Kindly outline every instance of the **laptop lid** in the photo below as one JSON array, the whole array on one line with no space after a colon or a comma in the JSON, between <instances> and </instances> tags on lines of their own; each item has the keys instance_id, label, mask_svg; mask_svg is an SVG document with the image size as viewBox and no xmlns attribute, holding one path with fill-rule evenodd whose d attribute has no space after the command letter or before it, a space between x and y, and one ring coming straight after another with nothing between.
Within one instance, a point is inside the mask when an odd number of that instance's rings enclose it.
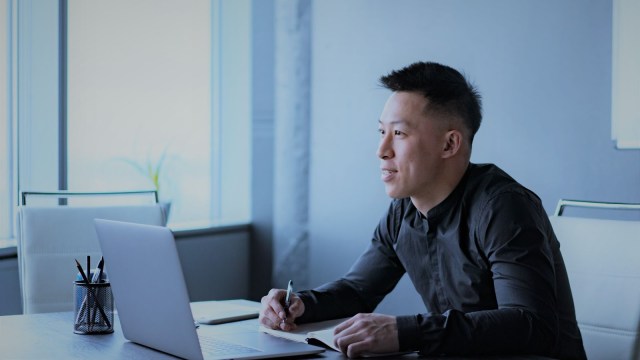
<instances>
[{"instance_id":1,"label":"laptop lid","mask_svg":"<svg viewBox=\"0 0 640 360\"><path fill-rule=\"evenodd\" d=\"M204 359L190 306L190 302L172 231L165 227L96 219L95 226L111 284L123 334L126 339L154 349L187 359ZM258 351L219 355L207 352L207 358L266 358L318 353L324 349L291 341L284 343L278 339L258 332L257 327L255 331L234 334L233 338L238 338L240 345L252 347ZM230 337L223 334L213 335L229 343Z\"/></svg>"}]
</instances>

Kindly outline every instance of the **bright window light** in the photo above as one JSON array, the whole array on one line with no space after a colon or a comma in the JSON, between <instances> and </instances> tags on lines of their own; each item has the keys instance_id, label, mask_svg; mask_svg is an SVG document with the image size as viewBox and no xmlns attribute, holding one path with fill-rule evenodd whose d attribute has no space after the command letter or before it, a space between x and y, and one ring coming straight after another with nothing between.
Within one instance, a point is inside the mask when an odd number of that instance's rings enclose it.
<instances>
[{"instance_id":1,"label":"bright window light","mask_svg":"<svg viewBox=\"0 0 640 360\"><path fill-rule=\"evenodd\" d=\"M221 81L217 76L247 73L247 69L228 68L224 74L220 73L221 66L251 64L248 60L238 58L249 54L231 50L226 53L239 56L225 63L221 61L218 46L223 45L219 11L228 11L239 4L223 7L219 1L201 0L180 1L172 0L121 0L99 1L70 0L68 7L68 188L78 191L97 191L149 189L157 188L161 202L171 202L170 224L205 223L222 218L247 221L248 215L248 182L246 173L232 174L241 180L226 192L224 176L232 176L230 172L222 173L221 167L235 156L240 170L247 162L249 132L232 134L234 127L223 126L220 114L233 108L233 103L244 104L239 112L227 114L237 124L249 124L248 99L226 99L218 93ZM245 194L240 197L241 209L225 213L222 195L233 191ZM234 143L246 147L245 151L225 153L224 135L234 136ZM234 46L243 46L243 37L227 33L236 37ZM249 19L250 12L236 12L234 16Z\"/></svg>"}]
</instances>

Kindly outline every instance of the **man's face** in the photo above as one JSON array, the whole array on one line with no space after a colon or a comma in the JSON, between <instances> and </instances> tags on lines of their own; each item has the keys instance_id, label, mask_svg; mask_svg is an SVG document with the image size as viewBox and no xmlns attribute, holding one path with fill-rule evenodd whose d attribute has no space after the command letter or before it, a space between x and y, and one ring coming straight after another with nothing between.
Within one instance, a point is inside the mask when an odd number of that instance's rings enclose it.
<instances>
[{"instance_id":1,"label":"man's face","mask_svg":"<svg viewBox=\"0 0 640 360\"><path fill-rule=\"evenodd\" d=\"M394 92L386 102L379 121L380 142L377 154L381 161L382 180L388 195L394 198L401 198L410 197L414 199L429 198L433 185L437 183L443 162L442 153L446 144L446 135L447 129L424 111L427 101L422 94L411 92Z\"/></svg>"}]
</instances>

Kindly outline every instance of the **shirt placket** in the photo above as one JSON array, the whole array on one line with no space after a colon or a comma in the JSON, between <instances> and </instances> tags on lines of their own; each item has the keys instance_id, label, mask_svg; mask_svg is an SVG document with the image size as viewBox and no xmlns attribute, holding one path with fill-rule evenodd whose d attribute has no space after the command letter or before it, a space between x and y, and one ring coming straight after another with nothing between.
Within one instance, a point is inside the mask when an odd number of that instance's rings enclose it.
<instances>
[{"instance_id":1,"label":"shirt placket","mask_svg":"<svg viewBox=\"0 0 640 360\"><path fill-rule=\"evenodd\" d=\"M430 270L432 277L439 309L438 312L445 312L449 307L449 302L445 294L442 278L443 274L441 272L440 261L438 249L437 230L437 225L431 220L425 220L427 227L427 242L429 258Z\"/></svg>"}]
</instances>

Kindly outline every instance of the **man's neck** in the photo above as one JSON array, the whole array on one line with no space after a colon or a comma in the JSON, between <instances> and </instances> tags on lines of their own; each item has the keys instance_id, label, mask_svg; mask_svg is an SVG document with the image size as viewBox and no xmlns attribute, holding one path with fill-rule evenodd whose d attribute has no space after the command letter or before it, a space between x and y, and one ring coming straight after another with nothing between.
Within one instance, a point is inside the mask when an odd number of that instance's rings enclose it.
<instances>
[{"instance_id":1,"label":"man's neck","mask_svg":"<svg viewBox=\"0 0 640 360\"><path fill-rule=\"evenodd\" d=\"M427 195L418 197L410 197L413 204L423 216L427 217L428 212L446 199L455 189L462 179L469 165L469 160L464 163L456 164L455 168L450 168L449 171L444 171L444 173L437 185L430 189Z\"/></svg>"}]
</instances>

